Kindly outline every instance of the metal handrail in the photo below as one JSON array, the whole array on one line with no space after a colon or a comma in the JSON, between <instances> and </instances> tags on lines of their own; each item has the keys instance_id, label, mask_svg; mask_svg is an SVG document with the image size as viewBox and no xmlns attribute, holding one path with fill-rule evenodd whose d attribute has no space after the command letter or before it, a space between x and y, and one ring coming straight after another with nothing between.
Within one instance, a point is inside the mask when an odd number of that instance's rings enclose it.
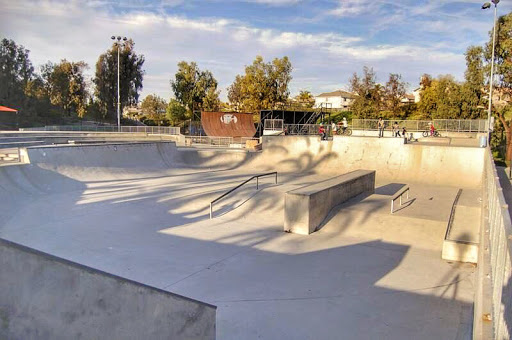
<instances>
[{"instance_id":1,"label":"metal handrail","mask_svg":"<svg viewBox=\"0 0 512 340\"><path fill-rule=\"evenodd\" d=\"M402 197L406 192L407 194L407 199L409 199L409 193L410 189L409 186L407 186L399 191L399 193L395 194L395 195L391 200L391 214L395 213L394 212L394 200L395 202L398 198L400 201L400 207L402 204Z\"/></svg>"},{"instance_id":2,"label":"metal handrail","mask_svg":"<svg viewBox=\"0 0 512 340\"><path fill-rule=\"evenodd\" d=\"M210 202L210 219L214 218L213 217L213 204L220 200L231 193L249 182L255 178L256 178L257 182L256 183L256 189L260 188L259 187L259 177L269 176L271 175L275 175L275 184L277 184L277 172L269 172L271 173L267 173L253 176L237 186Z\"/></svg>"}]
</instances>

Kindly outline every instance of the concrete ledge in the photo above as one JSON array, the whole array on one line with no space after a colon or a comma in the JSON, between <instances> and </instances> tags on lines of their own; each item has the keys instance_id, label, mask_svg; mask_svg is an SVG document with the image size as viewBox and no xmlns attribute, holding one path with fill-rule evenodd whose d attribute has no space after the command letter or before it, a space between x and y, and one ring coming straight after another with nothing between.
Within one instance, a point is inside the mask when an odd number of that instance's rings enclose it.
<instances>
[{"instance_id":1,"label":"concrete ledge","mask_svg":"<svg viewBox=\"0 0 512 340\"><path fill-rule=\"evenodd\" d=\"M314 232L326 217L332 208L362 193L367 193L371 194L375 192L375 177L376 171L370 170L357 170L352 172L318 183L287 192L285 196L285 220L284 229L285 231L299 234L308 235Z\"/></svg>"},{"instance_id":2,"label":"concrete ledge","mask_svg":"<svg viewBox=\"0 0 512 340\"><path fill-rule=\"evenodd\" d=\"M478 252L479 246L475 243L458 241L448 240L445 239L443 243L442 256L443 260L460 262L473 263L478 263Z\"/></svg>"},{"instance_id":3,"label":"concrete ledge","mask_svg":"<svg viewBox=\"0 0 512 340\"><path fill-rule=\"evenodd\" d=\"M480 221L478 213L481 207L470 207L459 204L460 199L464 197L465 190L459 189L458 193L454 201L444 240L443 239L442 260L472 263L478 263L479 244L478 240L479 224Z\"/></svg>"},{"instance_id":4,"label":"concrete ledge","mask_svg":"<svg viewBox=\"0 0 512 340\"><path fill-rule=\"evenodd\" d=\"M0 317L2 321L0 328L0 339L195 339L215 339L216 307L194 300L107 273L69 261L8 241L0 239Z\"/></svg>"}]
</instances>

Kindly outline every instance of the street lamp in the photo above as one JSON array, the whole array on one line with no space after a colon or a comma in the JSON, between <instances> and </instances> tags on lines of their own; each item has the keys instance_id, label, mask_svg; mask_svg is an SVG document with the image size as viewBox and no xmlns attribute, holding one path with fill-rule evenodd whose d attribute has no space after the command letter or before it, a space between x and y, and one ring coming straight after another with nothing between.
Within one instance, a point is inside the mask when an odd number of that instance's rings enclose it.
<instances>
[{"instance_id":1,"label":"street lamp","mask_svg":"<svg viewBox=\"0 0 512 340\"><path fill-rule=\"evenodd\" d=\"M493 82L494 70L495 48L496 33L497 5L501 0L493 0L485 3L481 6L483 10L491 8L492 6L491 2L495 5L494 6L494 14L493 35L492 54L491 65L491 69L489 89L489 96L488 119L488 144L490 144L491 130L491 120L492 100Z\"/></svg>"},{"instance_id":2,"label":"street lamp","mask_svg":"<svg viewBox=\"0 0 512 340\"><path fill-rule=\"evenodd\" d=\"M117 119L118 131L119 133L121 128L120 119L120 104L121 106L120 99L120 50L121 48L128 39L125 37L121 38L121 36L112 36L111 39L114 40L114 44L117 45L117 53L118 51L117 66L118 71L117 74ZM123 41L121 44L121 40Z\"/></svg>"}]
</instances>

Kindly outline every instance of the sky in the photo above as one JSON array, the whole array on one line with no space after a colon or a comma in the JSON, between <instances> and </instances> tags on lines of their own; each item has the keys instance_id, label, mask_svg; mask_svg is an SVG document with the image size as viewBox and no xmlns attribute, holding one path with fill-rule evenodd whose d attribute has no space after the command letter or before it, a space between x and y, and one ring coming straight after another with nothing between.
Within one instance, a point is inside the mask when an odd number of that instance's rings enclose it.
<instances>
[{"instance_id":1,"label":"sky","mask_svg":"<svg viewBox=\"0 0 512 340\"><path fill-rule=\"evenodd\" d=\"M465 69L464 53L469 45L483 45L488 39L493 23L493 10L481 10L483 0L350 0L163 0L0 0L0 38L8 38L30 50L30 58L36 69L48 61L57 62L64 58L70 61L85 61L89 66L87 76L92 78L98 56L110 48L112 34L134 39L136 52L145 56L145 74L141 99L150 94L156 94L168 100L172 95L170 81L174 76L179 61L195 61L202 70L209 69L218 81L222 100L226 100L228 86L259 54L267 61L285 56L289 57L293 67L290 93L295 96L300 90L308 90L315 95L340 89L348 90L348 80L354 72L361 74L364 66L373 67L377 74L378 82L385 83L390 73L399 73L408 84L409 91L417 88L421 74L427 73L432 75L451 74L462 81ZM498 15L512 12L512 1L502 0L498 6Z\"/></svg>"}]
</instances>

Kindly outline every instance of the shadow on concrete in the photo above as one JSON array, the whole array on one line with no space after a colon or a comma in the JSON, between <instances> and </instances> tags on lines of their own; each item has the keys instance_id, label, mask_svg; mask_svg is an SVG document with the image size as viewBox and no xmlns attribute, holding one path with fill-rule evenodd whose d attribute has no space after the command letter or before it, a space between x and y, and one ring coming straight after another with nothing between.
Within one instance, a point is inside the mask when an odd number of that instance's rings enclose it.
<instances>
[{"instance_id":1,"label":"shadow on concrete","mask_svg":"<svg viewBox=\"0 0 512 340\"><path fill-rule=\"evenodd\" d=\"M413 198L408 200L404 202L403 202L401 206L399 204L398 208L394 209L394 213L395 213L412 205L416 200L416 198Z\"/></svg>"},{"instance_id":2,"label":"shadow on concrete","mask_svg":"<svg viewBox=\"0 0 512 340\"><path fill-rule=\"evenodd\" d=\"M398 183L391 183L377 188L376 187L375 194L392 196L396 194L399 191L406 186L406 184Z\"/></svg>"},{"instance_id":3,"label":"shadow on concrete","mask_svg":"<svg viewBox=\"0 0 512 340\"><path fill-rule=\"evenodd\" d=\"M223 219L199 226L190 223L208 219L208 201L250 176L246 173L218 172L213 174L192 176L185 181L163 182L156 179L128 182L97 182L94 188L51 171L39 170L28 175L33 180L37 177L39 187L10 176L7 183L17 183L25 198L38 190L40 201L28 207L32 210L18 216L10 227L32 228L26 241L30 246L125 277L218 305L218 338L227 339L284 337L297 339L316 338L337 338L341 333L346 338L379 338L387 335L395 339L455 338L462 317L471 305L453 298L459 293L450 294L450 299L443 297L457 282L449 278L434 287L411 282L414 291L392 289L378 283L399 267L408 250L408 246L379 241L366 242L344 246L335 246L318 243L315 250L306 247L314 239L281 233L282 226L277 223L262 229L251 229L251 220L247 219L238 229L225 223L241 221L239 217L227 214ZM263 183L261 192L250 186L228 203L227 210L257 218L262 211L267 215L282 213L283 193L271 183ZM369 219L379 206L374 202L362 202L368 195L360 195L346 204L368 204L368 209L357 218ZM287 174L278 176L280 185L289 185L301 178ZM6 191L5 198L14 193L13 188ZM281 238L282 246L271 244ZM310 250L300 251L301 245ZM168 229L162 234L162 226Z\"/></svg>"},{"instance_id":4,"label":"shadow on concrete","mask_svg":"<svg viewBox=\"0 0 512 340\"><path fill-rule=\"evenodd\" d=\"M183 247L202 248L207 253L211 242L229 250L226 256L167 286L170 290L215 304L219 308L217 337L225 339L256 338L271 339L277 336L296 339L327 338L336 338L341 334L348 339L366 339L387 337L395 339L410 339L455 338L459 335L471 333L471 304L460 300L457 294L459 282L468 278L456 268L445 277L443 282L430 284L412 280L408 291L381 286L380 281L398 268L409 250L408 246L379 241L373 241L312 251L290 253L284 250L271 251L268 244L277 237L272 231L248 230L205 241L179 238ZM202 246L190 245L198 241ZM372 325L368 328L368 319Z\"/></svg>"},{"instance_id":5,"label":"shadow on concrete","mask_svg":"<svg viewBox=\"0 0 512 340\"><path fill-rule=\"evenodd\" d=\"M341 232L346 229L342 226L348 226L352 221L351 219L352 213L345 213L339 214L343 209L350 206L358 204L365 204L366 210L365 216L361 222L363 222L380 208L380 206L376 204L372 204L371 200L367 199L374 194L363 193L355 197L332 208L324 219L314 231L319 231L332 221L335 217L339 219L341 214L341 219L345 220L345 223L340 223L341 228Z\"/></svg>"}]
</instances>

